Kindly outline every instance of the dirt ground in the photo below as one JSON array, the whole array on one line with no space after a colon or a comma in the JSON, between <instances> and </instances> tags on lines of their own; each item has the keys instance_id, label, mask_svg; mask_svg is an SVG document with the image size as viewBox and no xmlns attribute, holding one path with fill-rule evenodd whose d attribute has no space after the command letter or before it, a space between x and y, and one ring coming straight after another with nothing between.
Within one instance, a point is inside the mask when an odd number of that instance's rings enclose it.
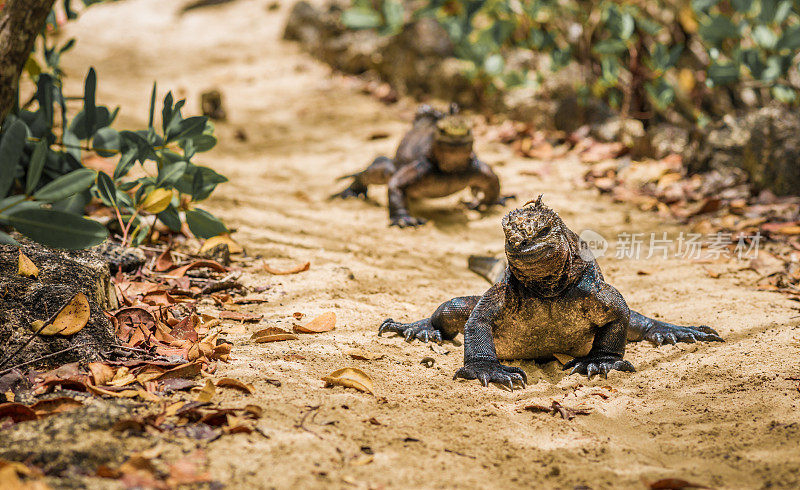
<instances>
[{"instance_id":1,"label":"dirt ground","mask_svg":"<svg viewBox=\"0 0 800 490\"><path fill-rule=\"evenodd\" d=\"M717 488L793 488L800 483L800 395L797 388L800 321L796 304L779 295L754 290L755 273L725 262L702 264L683 259L617 260L612 251L599 260L608 280L622 291L632 308L673 322L710 324L727 342L670 346L630 345L626 357L637 367L637 373L612 373L607 380L564 375L557 364L522 363L531 383L525 390L509 392L451 378L462 362L462 347L447 343L440 349L375 334L383 318L419 319L451 296L482 293L488 285L465 268L468 254L502 252L501 209L484 216L457 206L460 197L427 202L415 210L432 221L419 230L388 229L384 188L371 191L372 203L327 201L325 197L341 188L335 177L360 169L377 154L392 153L415 108L409 100L387 107L280 38L290 1L244 0L180 14L181 1L131 0L92 7L67 30L79 40L74 52L64 56L69 83L77 92L89 64L98 71L100 102L123 108L118 126L141 126L146 123L148 95L155 79L162 97L168 87L187 99L191 113L199 110L199 93L215 86L222 90L230 121L218 124L219 146L200 160L231 178L204 206L238 229L237 240L276 266L311 260L310 271L293 276L245 275L248 285L269 285L272 300L251 310L266 316L260 325L229 325L226 338L234 342L233 361L217 372L254 384L258 392L247 400L266 408L259 425L268 438L255 434L226 436L206 446L213 476L232 488L525 488L644 488L644 481L677 477ZM672 236L686 230L573 185L583 168L576 160L541 162L516 158L506 146L478 139L478 153L498 171L506 191L525 201L541 193L575 231L590 228L609 238L621 232L667 232ZM251 331L273 325L291 327L294 311L311 317L332 310L338 317L336 331L287 342L251 344ZM345 365L358 367L374 378L376 397L343 388L324 388L320 378ZM592 408L592 413L569 421L523 410L529 404L549 404L553 399L567 406ZM353 360L347 353L354 348L368 352L374 360ZM419 364L425 356L436 360L431 369ZM233 137L239 128L248 136L245 142ZM281 379L281 388L267 383L266 378ZM246 397L225 393L233 403ZM723 272L713 280L705 269Z\"/></svg>"}]
</instances>

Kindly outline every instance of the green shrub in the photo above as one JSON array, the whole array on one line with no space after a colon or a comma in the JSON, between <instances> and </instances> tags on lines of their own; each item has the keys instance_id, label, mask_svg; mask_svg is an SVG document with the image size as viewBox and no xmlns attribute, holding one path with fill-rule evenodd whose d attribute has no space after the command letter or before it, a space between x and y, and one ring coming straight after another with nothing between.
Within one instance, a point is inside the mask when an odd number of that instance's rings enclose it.
<instances>
[{"instance_id":1,"label":"green shrub","mask_svg":"<svg viewBox=\"0 0 800 490\"><path fill-rule=\"evenodd\" d=\"M798 70L796 57L800 43L800 2L789 0L656 0L649 2L634 1L524 0L432 0L407 4L415 7L408 14L388 16L382 12L396 9L400 3L394 0L356 1L343 17L343 23L352 28L379 28L388 33L401 29L405 18L435 17L447 31L454 43L456 56L470 62L469 76L492 82L490 87L503 88L540 81L548 73L531 73L507 68L508 54L519 48L549 54L553 71L575 61L585 72L585 85L577 87L581 93L602 98L625 114L646 120L655 117L676 116L701 125L733 108L742 106L745 90L761 104L774 100L793 105L798 99Z\"/></svg>"},{"instance_id":2,"label":"green shrub","mask_svg":"<svg viewBox=\"0 0 800 490\"><path fill-rule=\"evenodd\" d=\"M118 130L111 127L119 111L96 103L97 78L94 69L90 69L85 79L82 110L70 117L61 84L60 56L74 45L74 39L59 47L49 44L45 29L41 35L42 57L46 66L41 68L32 54L25 71L37 87L33 97L5 118L0 135L0 225L11 226L21 233L46 245L61 248L85 248L102 242L108 235L107 229L95 221L81 217L93 196L114 210L125 244L139 244L147 238L157 220L174 231L180 231L182 224L180 211L184 211L189 228L198 237L207 238L226 232L225 226L210 213L194 207L194 203L206 199L225 178L210 168L192 163L193 157L215 147L214 127L205 116L184 118L181 112L186 100L174 101L171 93L166 94L161 109L161 126L156 126L156 84L152 89L148 128L136 131ZM87 168L82 164L84 152L93 152L101 157L118 159L112 176ZM143 164L154 161L157 174L149 175ZM0 231L0 243L16 243L7 233ZM139 165L143 176L135 178L129 175ZM64 7L69 17L75 16L67 0Z\"/></svg>"}]
</instances>

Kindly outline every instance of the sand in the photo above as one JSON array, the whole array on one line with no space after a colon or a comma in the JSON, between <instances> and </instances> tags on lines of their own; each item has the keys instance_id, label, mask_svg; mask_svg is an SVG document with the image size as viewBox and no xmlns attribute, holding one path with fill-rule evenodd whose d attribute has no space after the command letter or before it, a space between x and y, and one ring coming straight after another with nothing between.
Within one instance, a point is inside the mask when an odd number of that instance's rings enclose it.
<instances>
[{"instance_id":1,"label":"sand","mask_svg":"<svg viewBox=\"0 0 800 490\"><path fill-rule=\"evenodd\" d=\"M219 376L231 376L256 385L256 395L222 394L231 403L256 402L266 409L258 427L266 434L226 436L205 446L213 476L233 488L574 488L644 488L644 481L677 477L717 488L792 488L800 483L800 395L797 388L800 323L796 302L752 287L757 274L736 263L699 263L682 259L619 260L611 252L599 260L607 277L637 310L674 322L711 324L727 342L670 346L629 345L626 356L637 368L637 373L611 373L607 380L563 375L558 364L516 363L527 371L531 385L514 393L451 378L462 364L463 348L449 343L438 347L375 335L383 318L412 320L429 315L437 305L455 295L480 294L488 285L466 269L467 255L502 252L501 210L482 215L457 205L465 195L422 203L413 210L432 221L419 230L388 229L384 188L370 191L372 202L325 200L341 187L334 178L359 169L380 153L391 154L414 112L410 100L387 107L280 38L290 2L281 0L277 10L267 10L267 0L243 0L178 15L181 2L131 0L92 7L67 30L79 40L75 50L64 57L69 89L78 92L89 64L98 71L100 103L122 107L118 128L145 125L152 80L158 80L160 97L170 88L188 101L189 112L199 111L199 93L215 86L223 92L230 120L217 126L220 144L199 160L231 178L203 206L237 229L236 239L277 267L311 260L310 271L290 276L273 276L250 268L244 279L248 285L269 285L270 302L247 308L266 317L259 325L227 325L226 336L235 344L232 363L219 366ZM574 231L591 228L609 238L621 232L668 232L671 237L688 230L575 186L584 167L574 159L540 162L518 158L505 146L478 138L478 152L500 174L505 191L526 200L540 193ZM295 311L310 318L330 310L337 314L336 331L279 343L251 344L249 334L266 326L292 327ZM343 388L324 388L320 378L345 365L360 368L374 380L375 396ZM566 406L591 408L592 414L569 420L523 410L529 404L549 404L554 399ZM355 348L373 359L355 360L347 353ZM430 369L419 363L426 356L436 360ZM267 377L281 380L280 388L267 383ZM705 269L724 272L713 280ZM233 138L241 128L248 141Z\"/></svg>"}]
</instances>

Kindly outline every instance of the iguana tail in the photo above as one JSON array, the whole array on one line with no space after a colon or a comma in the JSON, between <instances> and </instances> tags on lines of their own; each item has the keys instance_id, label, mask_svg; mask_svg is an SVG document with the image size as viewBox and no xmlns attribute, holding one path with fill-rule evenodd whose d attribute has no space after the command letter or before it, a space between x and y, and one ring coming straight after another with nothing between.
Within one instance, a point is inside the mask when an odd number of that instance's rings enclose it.
<instances>
[{"instance_id":1,"label":"iguana tail","mask_svg":"<svg viewBox=\"0 0 800 490\"><path fill-rule=\"evenodd\" d=\"M499 281L506 268L507 264L506 260L493 257L472 255L468 259L468 265L469 269L484 278L489 282L493 284Z\"/></svg>"}]
</instances>

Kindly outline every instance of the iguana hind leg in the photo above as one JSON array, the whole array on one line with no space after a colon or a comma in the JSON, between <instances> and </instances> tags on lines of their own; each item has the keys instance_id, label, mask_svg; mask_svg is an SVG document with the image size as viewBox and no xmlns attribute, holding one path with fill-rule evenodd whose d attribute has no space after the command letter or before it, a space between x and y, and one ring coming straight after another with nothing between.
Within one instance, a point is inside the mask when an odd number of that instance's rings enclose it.
<instances>
[{"instance_id":1,"label":"iguana hind leg","mask_svg":"<svg viewBox=\"0 0 800 490\"><path fill-rule=\"evenodd\" d=\"M628 334L628 341L634 341L647 340L656 345L671 344L675 344L679 342L692 343L698 341L716 341L720 342L724 341L715 330L705 325L699 326L681 326L653 319L631 310L630 323Z\"/></svg>"},{"instance_id":2,"label":"iguana hind leg","mask_svg":"<svg viewBox=\"0 0 800 490\"><path fill-rule=\"evenodd\" d=\"M411 323L402 323L389 319L384 320L379 329L379 336L384 332L394 332L405 337L409 342L416 338L425 342L432 340L440 342L444 339L453 339L458 333L463 331L464 325L473 309L480 299L480 295L454 298L440 305L430 317Z\"/></svg>"},{"instance_id":3,"label":"iguana hind leg","mask_svg":"<svg viewBox=\"0 0 800 490\"><path fill-rule=\"evenodd\" d=\"M393 160L384 156L379 156L363 171L353 174L342 176L337 180L343 180L349 178L353 178L352 184L344 190L331 196L331 198L340 198L345 199L355 197L366 199L369 185L385 185L396 171L396 167Z\"/></svg>"}]
</instances>

